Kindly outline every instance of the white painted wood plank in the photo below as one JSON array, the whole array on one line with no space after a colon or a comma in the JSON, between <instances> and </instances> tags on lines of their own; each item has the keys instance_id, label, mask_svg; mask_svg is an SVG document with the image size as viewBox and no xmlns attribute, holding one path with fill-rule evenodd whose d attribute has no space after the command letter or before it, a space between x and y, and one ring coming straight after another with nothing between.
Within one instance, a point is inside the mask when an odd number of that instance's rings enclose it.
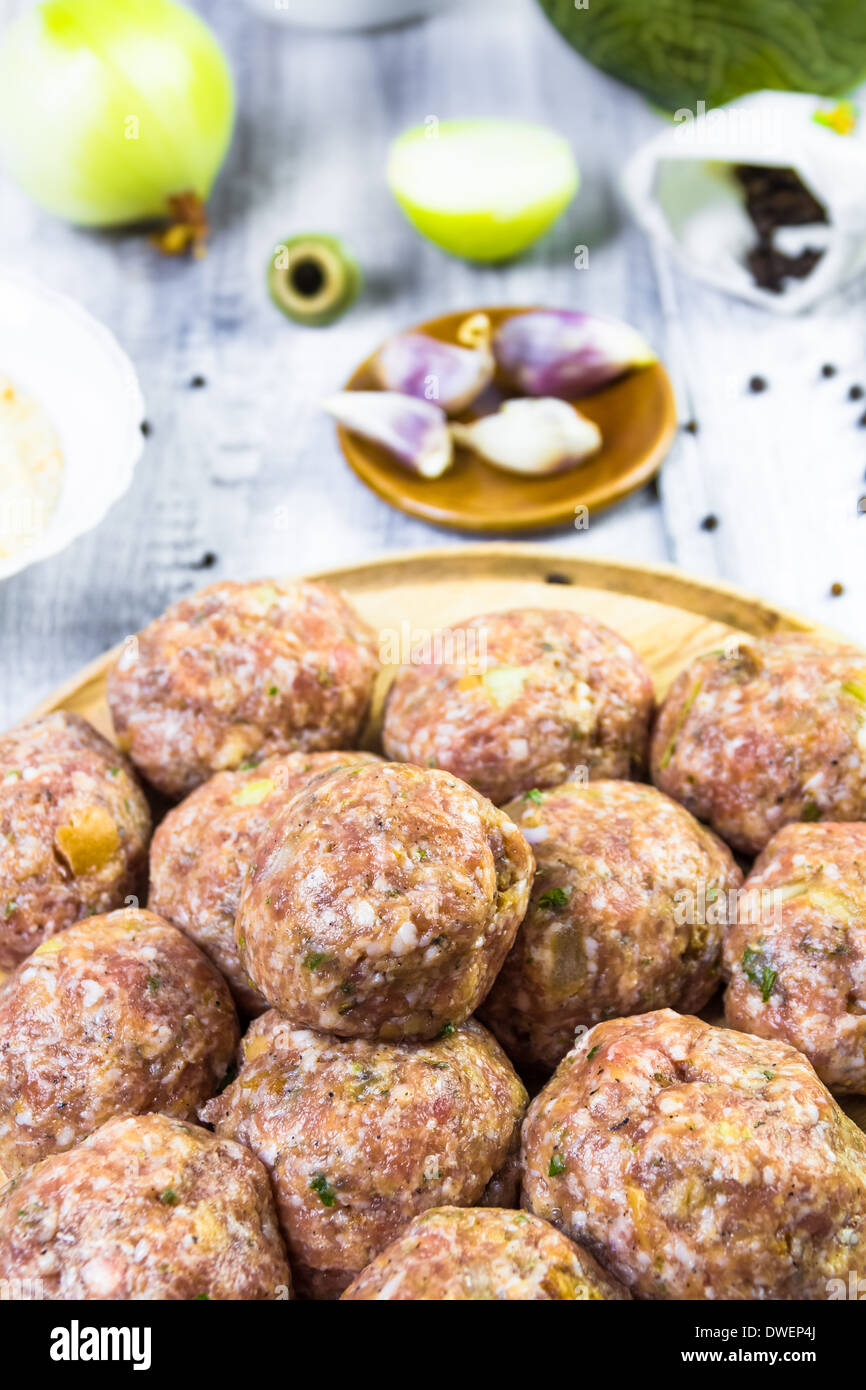
<instances>
[{"instance_id":1,"label":"white painted wood plank","mask_svg":"<svg viewBox=\"0 0 866 1390\"><path fill-rule=\"evenodd\" d=\"M528 0L464 4L440 19L383 33L337 36L278 29L251 16L239 0L201 0L196 6L219 32L236 68L240 117L235 143L212 202L213 245L203 263L166 263L138 235L81 233L41 214L0 176L0 259L72 293L115 331L140 370L153 432L133 487L99 529L63 554L0 586L0 727L11 721L76 668L206 579L320 568L406 547L454 543L455 536L392 512L349 473L317 405L386 334L434 313L480 303L537 302L580 306L629 318L662 348L667 338L649 247L617 212L616 178L628 155L659 123L639 97L578 60ZM866 637L863 560L866 519L855 514L866 436L841 398L849 380L864 377L861 295L791 326L672 276L684 348L680 361L702 430L681 442L665 476L662 507L648 489L579 533L565 530L542 540L574 550L644 561L675 560L709 576L720 575ZM500 114L549 121L572 139L584 180L579 198L551 235L521 261L503 268L469 268L420 241L398 213L384 183L384 163L390 138L427 115ZM364 298L340 324L324 332L296 328L274 311L265 292L264 269L273 244L287 232L334 231L352 244L368 273ZM743 395L743 382L756 370L768 376L773 388L760 398ZM846 369L833 383L814 383L824 357ZM590 270L573 269L574 245L590 246ZM0 0L0 23L24 7L24 0ZM722 523L711 536L698 528L707 509ZM826 597L834 578L847 585L843 599ZM219 557L207 572L193 568L208 551ZM191 376L207 378L206 390L189 390Z\"/></svg>"}]
</instances>

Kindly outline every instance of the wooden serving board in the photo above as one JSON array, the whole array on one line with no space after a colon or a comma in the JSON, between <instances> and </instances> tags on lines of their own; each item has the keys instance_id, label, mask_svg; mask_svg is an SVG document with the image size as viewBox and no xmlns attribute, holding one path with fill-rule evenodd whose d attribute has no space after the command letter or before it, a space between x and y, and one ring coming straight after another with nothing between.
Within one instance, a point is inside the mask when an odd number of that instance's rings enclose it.
<instances>
[{"instance_id":1,"label":"wooden serving board","mask_svg":"<svg viewBox=\"0 0 866 1390\"><path fill-rule=\"evenodd\" d=\"M727 586L706 583L671 568L634 566L617 560L585 559L530 545L497 543L413 552L308 576L332 584L349 597L386 645L402 637L406 642L484 612L529 606L576 610L597 617L627 638L648 662L660 697L684 664L732 636L760 636L775 632L808 632L838 641L839 634ZM79 673L34 710L31 717L61 709L81 713L110 738L113 732L105 696L105 676L115 654L110 651ZM365 744L376 746L383 697L394 671L386 665L381 675ZM843 1101L845 1109L866 1130L866 1097Z\"/></svg>"},{"instance_id":2,"label":"wooden serving board","mask_svg":"<svg viewBox=\"0 0 866 1390\"><path fill-rule=\"evenodd\" d=\"M660 696L684 664L734 634L757 636L779 631L822 633L837 641L839 635L733 588L692 578L672 568L636 566L613 559L584 558L527 544L493 543L403 553L306 577L330 583L346 595L385 641L395 633L425 633L486 612L528 606L572 609L598 617L633 643L648 663ZM105 676L117 652L107 652L70 679L34 710L30 717L60 709L81 713L110 738L112 731L105 695ZM374 728L391 672L386 668L374 706Z\"/></svg>"}]
</instances>

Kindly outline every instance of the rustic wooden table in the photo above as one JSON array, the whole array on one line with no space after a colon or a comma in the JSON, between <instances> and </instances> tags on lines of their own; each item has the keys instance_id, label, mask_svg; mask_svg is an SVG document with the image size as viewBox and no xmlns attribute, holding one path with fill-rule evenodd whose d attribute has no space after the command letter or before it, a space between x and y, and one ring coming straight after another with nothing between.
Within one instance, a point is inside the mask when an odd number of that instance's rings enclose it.
<instances>
[{"instance_id":1,"label":"rustic wooden table","mask_svg":"<svg viewBox=\"0 0 866 1390\"><path fill-rule=\"evenodd\" d=\"M546 302L606 311L638 324L674 367L698 434L682 434L662 473L659 498L649 488L588 526L543 537L544 544L646 562L668 561L706 577L720 577L866 640L866 516L858 514L866 457L863 405L847 401L849 385L866 381L863 285L795 322L777 318L672 275L672 302L662 311L656 269L641 234L623 221L616 194L617 175L630 152L660 124L641 99L576 58L529 0L467 0L436 20L373 34L316 34L262 22L239 0L197 0L232 57L241 113L232 151L212 202L213 244L203 262L166 262L138 235L77 232L40 213L0 176L0 260L73 294L115 331L140 372L152 431L132 488L100 527L65 552L0 585L0 727L19 717L57 683L184 593L215 577L306 571L408 547L459 544L461 539L390 511L348 472L318 404L388 332L436 313L481 303ZM424 116L504 114L548 121L570 137L582 170L583 190L560 224L527 258L505 268L475 268L450 260L415 236L392 203L383 174L388 141ZM367 291L352 313L330 331L297 329L274 310L265 293L265 265L277 239L304 230L328 230L348 239L366 268ZM574 270L573 247L589 246L589 270ZM3 24L30 0L0 0ZM754 373L770 383L762 395L747 391ZM832 379L820 376L827 361L839 369Z\"/></svg>"}]
</instances>

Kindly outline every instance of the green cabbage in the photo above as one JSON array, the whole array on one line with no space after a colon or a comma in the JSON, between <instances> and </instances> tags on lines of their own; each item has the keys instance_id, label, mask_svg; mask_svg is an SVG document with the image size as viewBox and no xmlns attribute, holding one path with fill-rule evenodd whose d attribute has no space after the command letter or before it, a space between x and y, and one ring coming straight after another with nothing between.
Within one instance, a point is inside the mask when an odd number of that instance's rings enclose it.
<instances>
[{"instance_id":1,"label":"green cabbage","mask_svg":"<svg viewBox=\"0 0 866 1390\"><path fill-rule=\"evenodd\" d=\"M866 0L589 0L584 9L573 0L540 0L543 9L562 33L590 62L643 92L651 101L668 110L694 109L700 100L712 107L752 91L768 88L840 96L866 78Z\"/></svg>"}]
</instances>

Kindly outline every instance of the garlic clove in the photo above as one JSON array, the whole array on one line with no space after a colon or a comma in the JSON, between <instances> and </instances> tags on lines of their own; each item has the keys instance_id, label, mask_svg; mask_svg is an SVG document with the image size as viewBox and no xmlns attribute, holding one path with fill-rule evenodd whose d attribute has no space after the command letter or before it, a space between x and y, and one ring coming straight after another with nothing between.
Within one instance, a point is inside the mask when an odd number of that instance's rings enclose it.
<instances>
[{"instance_id":1,"label":"garlic clove","mask_svg":"<svg viewBox=\"0 0 866 1390\"><path fill-rule=\"evenodd\" d=\"M572 406L557 398L533 398L506 401L496 414L483 417L467 425L452 424L450 428L455 442L474 451L490 463L509 472L540 476L559 472L582 463L602 447L602 435L597 425L583 416Z\"/></svg>"},{"instance_id":2,"label":"garlic clove","mask_svg":"<svg viewBox=\"0 0 866 1390\"><path fill-rule=\"evenodd\" d=\"M612 382L629 371L656 362L656 356L643 337L631 326L616 320L576 311L541 310L515 315L503 324L494 338L493 349L497 363L514 388L528 396L537 397L553 396L568 400L578 398Z\"/></svg>"},{"instance_id":3,"label":"garlic clove","mask_svg":"<svg viewBox=\"0 0 866 1390\"><path fill-rule=\"evenodd\" d=\"M347 429L383 447L408 468L426 478L438 478L449 468L453 461L453 446L444 411L439 406L411 395L389 391L349 391L335 394L322 403L323 408Z\"/></svg>"},{"instance_id":4,"label":"garlic clove","mask_svg":"<svg viewBox=\"0 0 866 1390\"><path fill-rule=\"evenodd\" d=\"M485 314L476 314L459 326L457 344L448 343L419 332L404 333L388 340L376 355L374 366L379 380L386 390L402 393L437 404L449 415L457 415L473 403L491 382L496 367L490 347L490 322Z\"/></svg>"}]
</instances>

